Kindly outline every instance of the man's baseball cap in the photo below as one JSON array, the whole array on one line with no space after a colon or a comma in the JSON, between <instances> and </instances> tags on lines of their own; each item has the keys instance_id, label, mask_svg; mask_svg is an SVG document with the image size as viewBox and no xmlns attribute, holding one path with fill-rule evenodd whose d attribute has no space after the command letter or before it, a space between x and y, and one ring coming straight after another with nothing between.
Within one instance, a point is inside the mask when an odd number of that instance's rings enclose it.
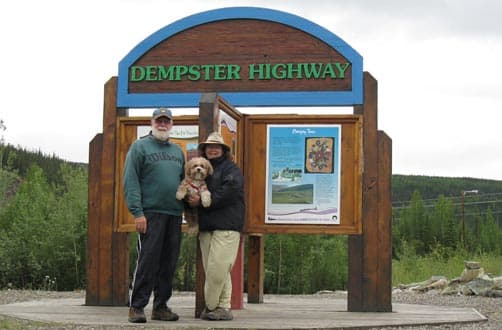
<instances>
[{"instance_id":1,"label":"man's baseball cap","mask_svg":"<svg viewBox=\"0 0 502 330\"><path fill-rule=\"evenodd\" d=\"M170 119L172 119L172 113L170 109L164 108L159 108L155 110L154 111L152 117L154 120L161 117L166 117Z\"/></svg>"}]
</instances>

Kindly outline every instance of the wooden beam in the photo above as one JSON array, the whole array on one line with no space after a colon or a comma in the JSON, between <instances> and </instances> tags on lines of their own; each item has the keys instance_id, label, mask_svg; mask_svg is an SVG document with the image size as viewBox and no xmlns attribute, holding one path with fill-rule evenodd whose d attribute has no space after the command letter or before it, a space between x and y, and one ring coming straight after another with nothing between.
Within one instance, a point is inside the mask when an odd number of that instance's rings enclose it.
<instances>
[{"instance_id":1,"label":"wooden beam","mask_svg":"<svg viewBox=\"0 0 502 330\"><path fill-rule=\"evenodd\" d=\"M88 278L90 298L85 300L87 305L123 306L128 303L129 259L129 241L126 233L114 233L113 228L114 216L115 168L117 118L118 114L124 114L126 110L118 111L116 107L117 83L117 77L112 77L105 85L104 95L103 132L100 136L99 146L93 144L92 155L89 165L93 172L89 179L89 186L93 190L88 193L99 192L98 196L91 197L89 207L89 215L88 222L91 229L88 232L88 250L92 259L88 266L88 274L95 275ZM93 269L98 270L95 274Z\"/></svg>"},{"instance_id":2,"label":"wooden beam","mask_svg":"<svg viewBox=\"0 0 502 330\"><path fill-rule=\"evenodd\" d=\"M379 206L378 211L378 248L379 252L378 261L378 265L377 296L378 300L377 304L379 312L392 312L392 240L392 187L391 183L392 177L392 140L382 131L378 131L378 202Z\"/></svg>"},{"instance_id":3,"label":"wooden beam","mask_svg":"<svg viewBox=\"0 0 502 330\"><path fill-rule=\"evenodd\" d=\"M379 262L378 217L378 154L377 131L377 81L366 71L364 77L364 98L363 105L354 107L354 113L363 115L363 168L362 211L362 235L349 235L349 265L348 298L348 310L352 312L377 311L382 308L378 305L378 266Z\"/></svg>"},{"instance_id":4,"label":"wooden beam","mask_svg":"<svg viewBox=\"0 0 502 330\"><path fill-rule=\"evenodd\" d=\"M197 240L196 249L196 262L195 285L195 292L196 296L195 303L195 310L194 314L195 318L200 318L200 315L205 306L204 288L205 278L205 274L202 262L202 257L200 249L200 242L197 236L196 242Z\"/></svg>"},{"instance_id":5,"label":"wooden beam","mask_svg":"<svg viewBox=\"0 0 502 330\"><path fill-rule=\"evenodd\" d=\"M199 142L204 142L211 132L220 132L220 127L219 117L220 113L220 107L229 112L236 114L236 110L216 93L203 93L199 103ZM244 246L242 236L239 245L239 249L234 266L231 273L232 281L232 286L231 309L243 309L243 303L244 264L243 259ZM196 272L196 297L195 316L197 319L205 306L204 289L205 276L201 258L199 239L197 239ZM243 157L239 156L238 158L240 161ZM244 127L241 123L239 127ZM237 133L242 135L242 132Z\"/></svg>"},{"instance_id":6,"label":"wooden beam","mask_svg":"<svg viewBox=\"0 0 502 330\"><path fill-rule=\"evenodd\" d=\"M203 93L199 103L199 143L205 141L210 133L218 130L218 98L216 93ZM196 294L195 309L195 317L199 318L201 313L205 306L204 290L205 276L200 249L200 243L197 236L196 270L195 287Z\"/></svg>"},{"instance_id":7,"label":"wooden beam","mask_svg":"<svg viewBox=\"0 0 502 330\"><path fill-rule=\"evenodd\" d=\"M99 277L99 305L113 305L113 265L112 254L113 246L112 242L114 206L114 187L115 149L116 93L112 92L116 89L117 78L113 77L105 84L104 95L103 126L103 144L100 173L101 197L100 203L99 247L99 266L100 270Z\"/></svg>"},{"instance_id":8,"label":"wooden beam","mask_svg":"<svg viewBox=\"0 0 502 330\"><path fill-rule=\"evenodd\" d=\"M100 175L103 135L98 133L89 144L89 158L88 181L88 217L87 240L87 262L86 267L87 279L85 305L99 305L99 275L100 271L99 264L99 234L100 212L101 188L99 179Z\"/></svg>"},{"instance_id":9,"label":"wooden beam","mask_svg":"<svg viewBox=\"0 0 502 330\"><path fill-rule=\"evenodd\" d=\"M210 133L219 130L219 125L218 120L219 116L218 101L218 97L216 93L204 93L201 97L199 104L199 142L204 142L207 138Z\"/></svg>"},{"instance_id":10,"label":"wooden beam","mask_svg":"<svg viewBox=\"0 0 502 330\"><path fill-rule=\"evenodd\" d=\"M264 236L261 234L249 234L248 237L248 303L263 303L264 285Z\"/></svg>"}]
</instances>

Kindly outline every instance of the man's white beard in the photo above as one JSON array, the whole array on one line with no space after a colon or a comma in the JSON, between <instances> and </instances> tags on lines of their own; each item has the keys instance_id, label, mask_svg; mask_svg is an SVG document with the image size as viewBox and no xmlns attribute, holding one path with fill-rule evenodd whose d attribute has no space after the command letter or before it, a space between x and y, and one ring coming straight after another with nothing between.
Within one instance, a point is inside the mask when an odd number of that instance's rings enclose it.
<instances>
[{"instance_id":1,"label":"man's white beard","mask_svg":"<svg viewBox=\"0 0 502 330\"><path fill-rule=\"evenodd\" d=\"M167 141L169 138L170 134L170 130L162 131L155 128L152 128L152 135L157 139L161 141Z\"/></svg>"}]
</instances>

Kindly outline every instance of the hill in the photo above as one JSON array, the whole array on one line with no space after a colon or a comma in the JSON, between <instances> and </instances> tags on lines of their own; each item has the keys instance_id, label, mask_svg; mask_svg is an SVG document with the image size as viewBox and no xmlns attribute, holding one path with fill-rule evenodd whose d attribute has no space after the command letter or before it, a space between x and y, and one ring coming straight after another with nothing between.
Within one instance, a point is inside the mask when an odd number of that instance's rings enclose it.
<instances>
[{"instance_id":1,"label":"hill","mask_svg":"<svg viewBox=\"0 0 502 330\"><path fill-rule=\"evenodd\" d=\"M451 198L456 198L460 199L462 191L478 190L478 195L502 194L502 181L472 178L458 177L441 177L414 175L404 175L394 174L392 177L392 199L395 205L406 202L409 202L414 191L419 191L424 200L436 200L441 195ZM50 155L39 151L30 151L21 147L16 147L7 143L7 145L0 145L0 168L16 172L19 176L24 177L29 167L33 164L37 164L44 172L47 178L50 183L60 183L60 178L58 173L60 164L64 163L69 164L73 167L87 168L89 164L70 162L66 161L58 157L54 154ZM298 185L293 189L299 189ZM282 187L278 184L277 189Z\"/></svg>"},{"instance_id":2,"label":"hill","mask_svg":"<svg viewBox=\"0 0 502 330\"><path fill-rule=\"evenodd\" d=\"M439 177L411 175L392 175L392 200L396 202L403 201L409 201L414 191L419 190L423 199L436 199L441 195L448 197L461 196L462 191L478 190L478 194L485 194L502 193L502 181L471 178Z\"/></svg>"},{"instance_id":3,"label":"hill","mask_svg":"<svg viewBox=\"0 0 502 330\"><path fill-rule=\"evenodd\" d=\"M64 163L74 167L79 167L87 169L87 164L70 162L64 160L58 157L54 154L50 155L42 153L42 151L30 151L21 147L16 147L7 143L6 145L0 145L0 168L15 173L21 177L25 177L28 170L32 164L38 165L43 171L49 183L60 184L62 183L61 178L59 173L60 165Z\"/></svg>"}]
</instances>

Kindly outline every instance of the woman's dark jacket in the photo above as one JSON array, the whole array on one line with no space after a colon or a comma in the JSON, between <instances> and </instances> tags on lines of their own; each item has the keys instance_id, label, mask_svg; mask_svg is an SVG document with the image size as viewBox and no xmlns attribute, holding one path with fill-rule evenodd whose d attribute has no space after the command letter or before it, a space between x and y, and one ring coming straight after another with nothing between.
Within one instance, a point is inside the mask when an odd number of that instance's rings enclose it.
<instances>
[{"instance_id":1,"label":"woman's dark jacket","mask_svg":"<svg viewBox=\"0 0 502 330\"><path fill-rule=\"evenodd\" d=\"M212 204L207 208L199 206L198 210L199 218L199 231L225 230L242 231L244 224L245 215L244 194L244 179L241 171L235 163L230 159L224 156L210 160L214 170L213 175L209 176L206 180L208 188L211 193Z\"/></svg>"}]
</instances>

